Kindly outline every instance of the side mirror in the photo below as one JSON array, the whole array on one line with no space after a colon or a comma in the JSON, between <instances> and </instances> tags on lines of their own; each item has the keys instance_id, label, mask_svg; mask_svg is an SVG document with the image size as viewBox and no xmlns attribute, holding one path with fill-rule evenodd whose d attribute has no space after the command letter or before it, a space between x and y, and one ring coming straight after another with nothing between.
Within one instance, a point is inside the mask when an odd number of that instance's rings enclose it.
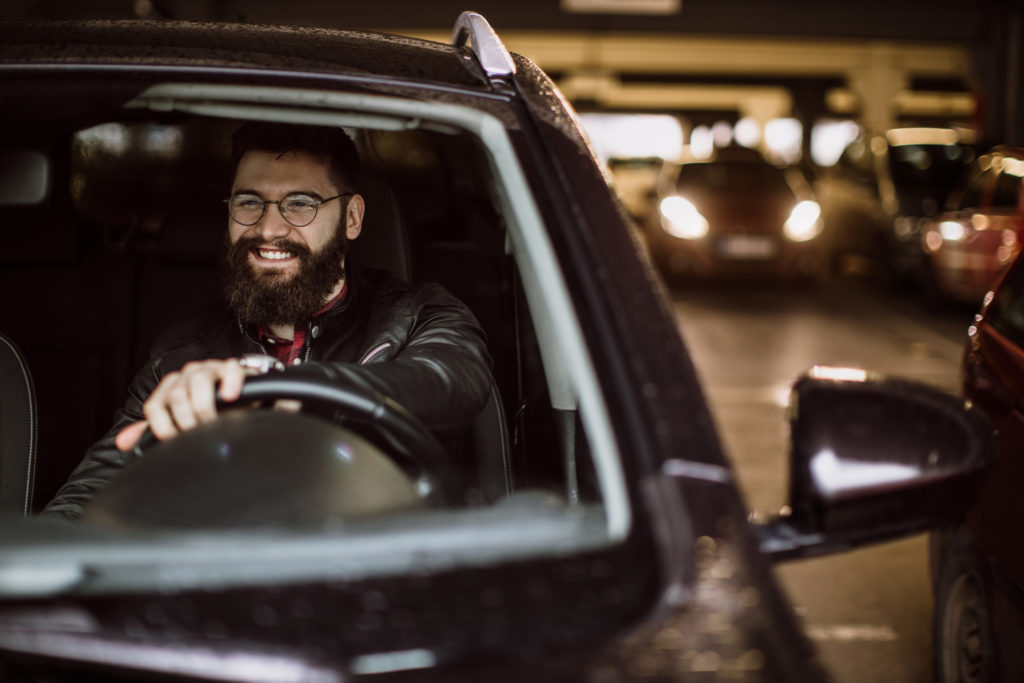
<instances>
[{"instance_id":1,"label":"side mirror","mask_svg":"<svg viewBox=\"0 0 1024 683\"><path fill-rule=\"evenodd\" d=\"M995 434L985 418L961 399L922 384L905 380L869 377L864 371L833 368L816 368L794 384L789 402L792 439L789 507L781 516L759 528L761 550L775 561L825 554L923 531L959 517L974 502L988 464L996 457Z\"/></svg>"}]
</instances>

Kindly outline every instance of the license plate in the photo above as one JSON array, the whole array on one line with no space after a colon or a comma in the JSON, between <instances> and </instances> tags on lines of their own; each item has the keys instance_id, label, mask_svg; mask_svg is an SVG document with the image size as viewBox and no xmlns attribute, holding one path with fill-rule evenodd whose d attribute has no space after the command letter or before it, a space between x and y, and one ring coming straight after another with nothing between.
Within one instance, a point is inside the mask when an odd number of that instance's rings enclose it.
<instances>
[{"instance_id":1,"label":"license plate","mask_svg":"<svg viewBox=\"0 0 1024 683\"><path fill-rule=\"evenodd\" d=\"M748 235L735 235L721 238L718 243L719 253L723 258L749 260L761 260L773 258L777 251L777 245L775 240L768 236Z\"/></svg>"}]
</instances>

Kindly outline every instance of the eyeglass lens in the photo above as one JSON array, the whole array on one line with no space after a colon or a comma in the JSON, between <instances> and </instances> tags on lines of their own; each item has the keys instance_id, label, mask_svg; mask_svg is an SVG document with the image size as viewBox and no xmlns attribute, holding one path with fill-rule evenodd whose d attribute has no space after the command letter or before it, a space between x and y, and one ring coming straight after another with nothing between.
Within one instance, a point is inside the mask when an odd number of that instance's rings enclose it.
<instances>
[{"instance_id":1,"label":"eyeglass lens","mask_svg":"<svg viewBox=\"0 0 1024 683\"><path fill-rule=\"evenodd\" d=\"M290 195L279 201L265 200L256 195L246 194L239 194L231 197L228 201L229 213L234 220L243 225L253 225L261 220L266 210L266 204L277 204L282 216L287 222L296 227L304 227L315 219L318 206L321 202L306 195Z\"/></svg>"}]
</instances>

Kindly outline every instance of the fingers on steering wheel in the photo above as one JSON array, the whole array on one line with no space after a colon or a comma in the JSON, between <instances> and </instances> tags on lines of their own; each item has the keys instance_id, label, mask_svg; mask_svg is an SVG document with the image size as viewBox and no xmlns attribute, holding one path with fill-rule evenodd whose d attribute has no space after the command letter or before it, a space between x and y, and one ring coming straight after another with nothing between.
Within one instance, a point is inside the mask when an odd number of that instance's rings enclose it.
<instances>
[{"instance_id":1,"label":"fingers on steering wheel","mask_svg":"<svg viewBox=\"0 0 1024 683\"><path fill-rule=\"evenodd\" d=\"M220 385L217 394L221 401L231 402L237 399L241 392L243 384L247 375L245 370L237 360L233 360L225 363L222 368L220 374Z\"/></svg>"},{"instance_id":2,"label":"fingers on steering wheel","mask_svg":"<svg viewBox=\"0 0 1024 683\"><path fill-rule=\"evenodd\" d=\"M227 403L236 400L240 394L246 375L238 360L209 360L188 363L180 370L166 375L144 404L143 411L155 436L162 440L171 438L180 431L190 429L201 423L212 421L217 417L216 401L218 397Z\"/></svg>"},{"instance_id":3,"label":"fingers on steering wheel","mask_svg":"<svg viewBox=\"0 0 1024 683\"><path fill-rule=\"evenodd\" d=\"M172 437L178 432L171 415L166 408L166 396L170 384L177 381L176 373L171 373L164 378L143 405L143 412L154 435L159 439L164 440Z\"/></svg>"},{"instance_id":4,"label":"fingers on steering wheel","mask_svg":"<svg viewBox=\"0 0 1024 683\"><path fill-rule=\"evenodd\" d=\"M179 426L185 429L195 426L195 422L202 423L209 422L216 419L217 414L215 402L215 378L206 372L196 372L185 375L184 379L187 384L186 389L191 410L190 418L194 420L192 425L187 425L178 419Z\"/></svg>"}]
</instances>

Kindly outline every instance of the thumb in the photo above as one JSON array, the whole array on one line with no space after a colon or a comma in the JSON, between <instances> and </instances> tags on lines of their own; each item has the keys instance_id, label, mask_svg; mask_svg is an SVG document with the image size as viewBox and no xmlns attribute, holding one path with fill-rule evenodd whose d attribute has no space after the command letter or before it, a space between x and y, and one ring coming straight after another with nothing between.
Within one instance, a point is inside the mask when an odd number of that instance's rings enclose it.
<instances>
[{"instance_id":1,"label":"thumb","mask_svg":"<svg viewBox=\"0 0 1024 683\"><path fill-rule=\"evenodd\" d=\"M122 451L130 450L136 444L143 434L148 426L148 422L144 420L133 423L123 428L115 437L115 444L118 449Z\"/></svg>"}]
</instances>

